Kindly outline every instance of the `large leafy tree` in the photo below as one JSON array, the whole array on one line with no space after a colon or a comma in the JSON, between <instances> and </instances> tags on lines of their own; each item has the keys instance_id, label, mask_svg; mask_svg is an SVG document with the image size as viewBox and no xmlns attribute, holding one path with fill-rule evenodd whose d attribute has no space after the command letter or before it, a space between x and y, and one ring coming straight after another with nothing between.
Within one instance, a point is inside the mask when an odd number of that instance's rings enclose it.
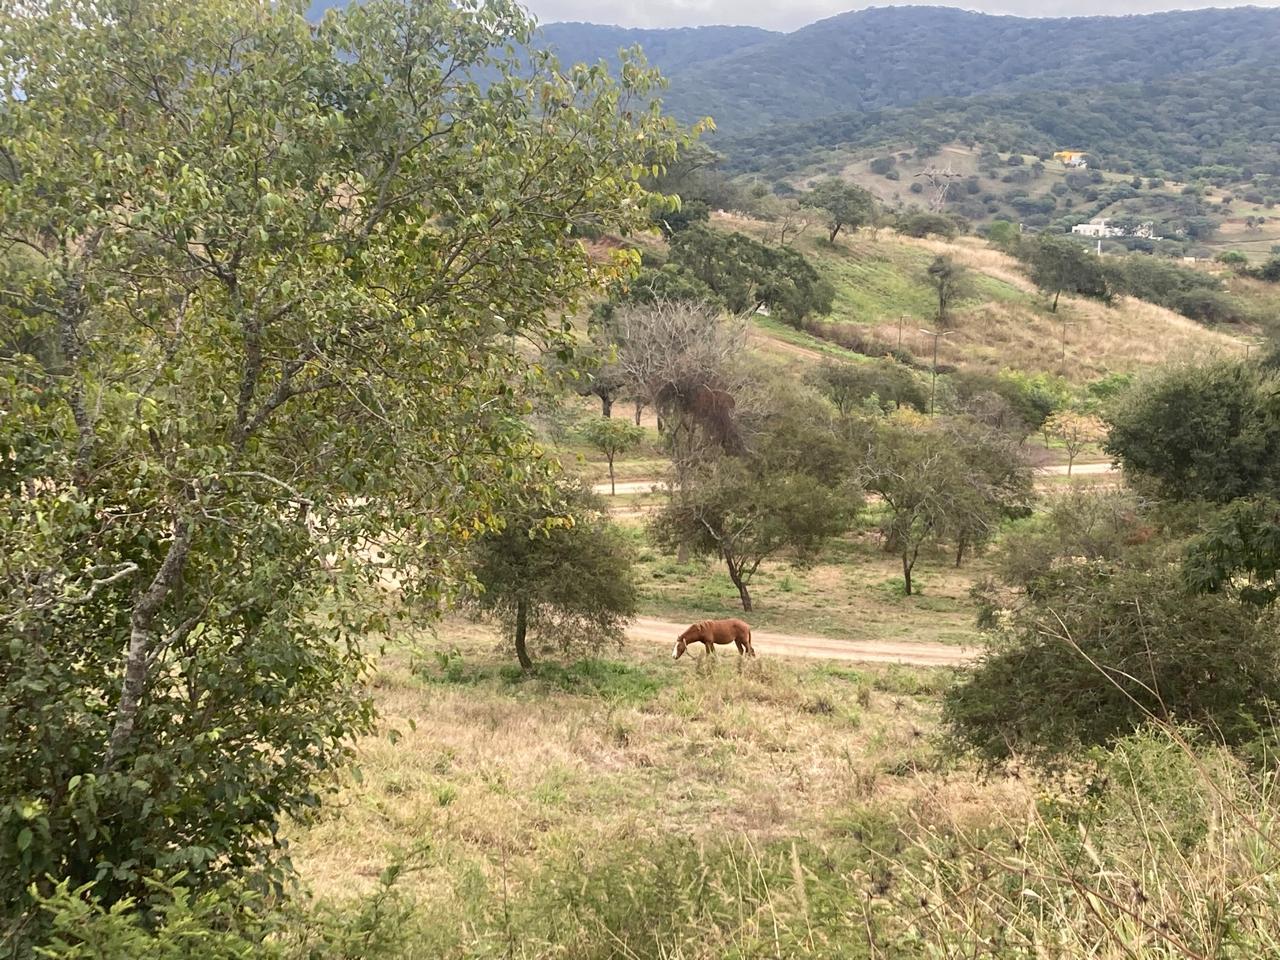
<instances>
[{"instance_id":1,"label":"large leafy tree","mask_svg":"<svg viewBox=\"0 0 1280 960\"><path fill-rule=\"evenodd\" d=\"M873 195L865 189L833 177L821 181L808 193L801 198L804 204L822 210L826 215L829 240L833 245L841 230L854 230L871 222L875 214L876 205Z\"/></svg>"},{"instance_id":2,"label":"large leafy tree","mask_svg":"<svg viewBox=\"0 0 1280 960\"><path fill-rule=\"evenodd\" d=\"M835 290L800 252L791 248L770 246L741 233L727 233L701 226L683 231L672 239L670 263L685 274L704 285L731 311L750 314L764 307L786 322L798 326L809 314L830 312Z\"/></svg>"},{"instance_id":3,"label":"large leafy tree","mask_svg":"<svg viewBox=\"0 0 1280 960\"><path fill-rule=\"evenodd\" d=\"M921 552L928 546L950 539L957 544L957 564L963 559L964 550L989 538L1002 518L1024 512L1032 497L1030 471L1017 453L1016 441L967 421L926 425L891 417L879 423L859 476L863 488L880 497L885 507L882 527L887 548L900 557L906 595L914 594L913 574Z\"/></svg>"},{"instance_id":4,"label":"large leafy tree","mask_svg":"<svg viewBox=\"0 0 1280 960\"><path fill-rule=\"evenodd\" d=\"M1110 289L1100 259L1070 238L1045 234L1040 236L1035 243L1028 246L1027 255L1030 265L1032 279L1041 290L1052 295L1051 309L1056 313L1061 293L1065 293L1105 300L1110 299Z\"/></svg>"},{"instance_id":5,"label":"large leafy tree","mask_svg":"<svg viewBox=\"0 0 1280 960\"><path fill-rule=\"evenodd\" d=\"M721 559L746 611L754 609L749 585L763 562L787 551L802 561L813 557L827 540L849 528L862 504L861 493L847 476L847 450L832 426L816 416L812 407L777 401L773 410L766 411L749 448L736 454L711 457L693 471L683 491L654 519L653 530L659 542L672 546L687 546L699 553Z\"/></svg>"},{"instance_id":6,"label":"large leafy tree","mask_svg":"<svg viewBox=\"0 0 1280 960\"><path fill-rule=\"evenodd\" d=\"M475 544L475 577L483 589L472 600L477 609L497 619L508 633L521 668L532 669L529 639L539 639L566 649L578 645L594 651L608 641L621 642L625 623L635 613L636 593L630 546L624 534L609 521L598 499L588 492L567 487L543 503L536 502L504 519L502 526L483 535Z\"/></svg>"},{"instance_id":7,"label":"large leafy tree","mask_svg":"<svg viewBox=\"0 0 1280 960\"><path fill-rule=\"evenodd\" d=\"M144 889L149 874L186 869L192 882L280 860L279 819L308 809L371 715L357 683L366 658L358 640L379 620L358 596L392 574L410 598L442 600L462 581L468 544L536 480L523 396L539 375L516 347L520 337L568 349L569 330L554 318L626 264L594 261L574 236L582 228L624 231L647 224L653 201L637 179L671 152L674 132L650 98L653 77L628 61L615 85L598 66L562 73L540 54L514 65L533 27L516 3L372 0L309 25L301 3L236 0L36 0L0 10L0 301L5 345L0 371L0 863L0 903L20 908L29 884L64 876L110 900Z\"/></svg>"},{"instance_id":8,"label":"large leafy tree","mask_svg":"<svg viewBox=\"0 0 1280 960\"><path fill-rule=\"evenodd\" d=\"M1126 472L1149 483L1160 496L1170 499L1222 502L1276 490L1280 466L1280 384L1272 374L1233 360L1217 360L1169 366L1130 390L1111 413L1106 450L1122 464Z\"/></svg>"}]
</instances>

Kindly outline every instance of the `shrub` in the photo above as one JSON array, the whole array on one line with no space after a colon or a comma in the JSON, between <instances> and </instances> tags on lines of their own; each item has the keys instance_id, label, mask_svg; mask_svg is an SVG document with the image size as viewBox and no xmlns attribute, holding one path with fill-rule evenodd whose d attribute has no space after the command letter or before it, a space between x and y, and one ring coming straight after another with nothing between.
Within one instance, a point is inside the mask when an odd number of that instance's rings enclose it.
<instances>
[{"instance_id":1,"label":"shrub","mask_svg":"<svg viewBox=\"0 0 1280 960\"><path fill-rule=\"evenodd\" d=\"M1275 620L1219 595L1188 595L1176 567L1168 564L1120 565L1071 558L1054 566L1038 586L1040 595L1020 608L1006 612L1007 624L994 635L985 655L944 698L944 722L956 740L993 762L1021 753L1049 763L1081 747L1106 745L1132 733L1152 718L1180 722L1232 747L1251 747L1270 724L1272 708L1280 699L1280 662L1274 652L1280 638Z\"/></svg>"},{"instance_id":2,"label":"shrub","mask_svg":"<svg viewBox=\"0 0 1280 960\"><path fill-rule=\"evenodd\" d=\"M1205 500L1221 502L1275 489L1280 462L1280 387L1272 375L1236 361L1218 360L1205 363L1170 366L1128 392L1114 407L1106 450L1129 471L1146 479L1160 495L1173 500Z\"/></svg>"}]
</instances>

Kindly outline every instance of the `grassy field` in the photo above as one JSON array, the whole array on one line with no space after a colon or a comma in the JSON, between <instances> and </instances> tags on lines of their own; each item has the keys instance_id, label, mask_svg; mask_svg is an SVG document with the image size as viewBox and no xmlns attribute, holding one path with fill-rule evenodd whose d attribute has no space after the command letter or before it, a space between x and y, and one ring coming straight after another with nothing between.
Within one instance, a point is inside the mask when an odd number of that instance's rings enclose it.
<instances>
[{"instance_id":1,"label":"grassy field","mask_svg":"<svg viewBox=\"0 0 1280 960\"><path fill-rule=\"evenodd\" d=\"M798 566L787 560L766 562L750 584L754 608L749 618L756 628L854 640L925 641L971 645L980 640L975 627L976 608L968 594L973 583L987 572L987 560L980 558L956 569L951 555L939 550L922 555L913 578L917 594L905 597L899 558L884 552L875 533L868 530L830 543L812 565ZM720 563L697 559L682 564L642 545L640 555L641 610L647 615L680 621L743 615L738 596Z\"/></svg>"},{"instance_id":2,"label":"grassy field","mask_svg":"<svg viewBox=\"0 0 1280 960\"><path fill-rule=\"evenodd\" d=\"M831 320L857 324L881 342L895 347L901 327L901 345L923 365L932 361L932 339L921 334L920 327L934 328L937 304L922 272L935 255L949 255L969 271L970 293L954 310L952 332L939 345L939 363L991 370L1009 368L1062 375L1079 384L1110 374L1135 371L1165 360L1211 352L1241 352L1249 330L1214 331L1169 310L1125 297L1112 306L1064 296L1055 314L1045 298L1036 293L1017 262L973 237L952 241L908 238L883 230L874 238L865 230L852 237L840 237L834 246L812 232L797 244L837 290ZM716 215L726 228L761 234L765 226L741 217ZM786 342L818 352L823 348L787 335ZM814 360L792 351L794 360ZM767 349L778 353L782 348L766 344Z\"/></svg>"},{"instance_id":3,"label":"grassy field","mask_svg":"<svg viewBox=\"0 0 1280 960\"><path fill-rule=\"evenodd\" d=\"M869 667L861 670L763 660L743 664L727 656L708 666L688 660L672 663L665 649L631 649L565 665L553 660L524 677L487 628L450 621L435 635L406 629L381 662L373 690L387 727L400 737L369 737L360 747L360 776L316 822L295 833L294 858L320 895L345 896L369 891L386 863L430 838L426 868L413 876L412 885L439 896L471 873L498 882L504 868L514 876L561 853L636 836L709 839L732 835L758 842L801 833L871 794L915 804L949 776L927 734L934 726L936 694L951 672Z\"/></svg>"}]
</instances>

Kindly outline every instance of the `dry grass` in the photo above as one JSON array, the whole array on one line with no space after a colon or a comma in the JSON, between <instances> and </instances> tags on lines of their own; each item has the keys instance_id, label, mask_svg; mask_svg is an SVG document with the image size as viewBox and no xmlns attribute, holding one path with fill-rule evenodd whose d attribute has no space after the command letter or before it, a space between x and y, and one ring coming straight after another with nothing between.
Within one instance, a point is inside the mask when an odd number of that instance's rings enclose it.
<instances>
[{"instance_id":1,"label":"dry grass","mask_svg":"<svg viewBox=\"0 0 1280 960\"><path fill-rule=\"evenodd\" d=\"M360 744L361 782L351 783L313 825L293 830L294 860L319 895L341 898L369 891L385 863L418 844L430 844L429 867L413 876L414 891L445 898L467 871L478 871L491 880L530 869L558 851L651 839L740 840L763 844L778 838L819 832L848 809L874 798L878 805L960 814L1026 801L1028 786L1018 781L982 782L967 772L946 772L927 735L934 727L936 702L928 690L946 679L947 673L917 674L902 668L847 670L763 660L743 665L729 657L701 666L688 661L672 664L664 651L637 649L614 655L619 676L602 690L563 691L541 680L512 683L497 672L507 662L492 633L469 624L448 623L436 639L424 638L415 656L404 643L384 659L373 692L387 724L401 738L371 737ZM449 665L431 655L449 649L462 651Z\"/></svg>"},{"instance_id":2,"label":"dry grass","mask_svg":"<svg viewBox=\"0 0 1280 960\"><path fill-rule=\"evenodd\" d=\"M1172 311L1133 298L1123 298L1112 307L1093 301L1063 296L1057 314L1012 303L989 302L957 313L952 325L952 333L939 343L939 363L995 370L1006 368L1058 374L1078 383L1112 373L1124 373L1187 356L1243 352L1243 341L1227 333L1210 330ZM923 362L931 359L932 340L913 330L902 343ZM874 335L889 340L896 337L896 325L884 324L873 328ZM1066 349L1063 361L1063 322L1066 326Z\"/></svg>"},{"instance_id":3,"label":"dry grass","mask_svg":"<svg viewBox=\"0 0 1280 960\"><path fill-rule=\"evenodd\" d=\"M1089 300L1064 296L1054 314L1015 259L975 237L916 239L882 229L874 239L867 230L838 240L834 249L813 232L796 243L837 285L837 306L845 303L846 313L833 317L859 323L878 341L897 344L899 318L905 316L902 345L923 362L932 360L932 340L923 336L917 328L933 326L932 298L919 275L931 256L948 255L970 271L977 295L955 312L952 334L940 342L939 361L950 365L1058 373L1078 382L1135 370L1181 356L1220 352L1242 353L1251 329L1233 333L1211 330L1172 311L1128 297L1110 306ZM769 225L747 217L717 213L715 222L764 239ZM792 362L817 360L818 352L802 345L782 347L772 338L757 343ZM1063 320L1067 322L1065 362L1062 356Z\"/></svg>"},{"instance_id":4,"label":"dry grass","mask_svg":"<svg viewBox=\"0 0 1280 960\"><path fill-rule=\"evenodd\" d=\"M750 585L754 609L749 621L758 629L863 641L909 642L918 640L971 646L981 641L976 626L976 606L968 593L974 582L990 572L987 558L968 559L962 567L956 568L951 550L933 549L923 552L912 576L919 594L904 597L900 557L883 551L878 534L868 529L830 542L814 564L801 566L781 557L764 563ZM649 550L642 553L639 568L644 614L676 620L742 616L738 595L720 562L696 560L683 564ZM627 516L625 523L641 523Z\"/></svg>"}]
</instances>

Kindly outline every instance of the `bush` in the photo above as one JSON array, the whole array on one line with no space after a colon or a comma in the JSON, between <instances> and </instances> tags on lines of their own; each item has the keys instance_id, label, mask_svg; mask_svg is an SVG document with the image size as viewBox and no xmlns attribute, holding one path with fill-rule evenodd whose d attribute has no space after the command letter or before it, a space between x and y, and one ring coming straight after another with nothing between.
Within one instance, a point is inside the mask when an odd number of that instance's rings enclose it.
<instances>
[{"instance_id":1,"label":"bush","mask_svg":"<svg viewBox=\"0 0 1280 960\"><path fill-rule=\"evenodd\" d=\"M1175 500L1204 500L1220 502L1275 490L1280 469L1280 387L1272 375L1238 362L1224 360L1167 367L1127 393L1110 413L1111 427L1106 449L1130 472L1146 479L1160 496Z\"/></svg>"},{"instance_id":2,"label":"bush","mask_svg":"<svg viewBox=\"0 0 1280 960\"><path fill-rule=\"evenodd\" d=\"M1023 754L1049 763L1081 747L1106 745L1128 735L1153 718L1180 722L1232 747L1253 749L1280 699L1280 662L1274 653L1280 637L1275 620L1219 595L1191 595L1184 590L1177 568L1168 564L1124 566L1073 558L1057 564L1039 584L1040 595L1022 607L1005 613L1006 624L997 632L983 657L944 698L944 720L953 738L992 762Z\"/></svg>"},{"instance_id":3,"label":"bush","mask_svg":"<svg viewBox=\"0 0 1280 960\"><path fill-rule=\"evenodd\" d=\"M952 239L960 232L958 224L953 218L943 214L918 211L909 214L900 220L897 230L907 236L921 238L931 235Z\"/></svg>"},{"instance_id":4,"label":"bush","mask_svg":"<svg viewBox=\"0 0 1280 960\"><path fill-rule=\"evenodd\" d=\"M1149 538L1150 528L1141 513L1138 499L1128 491L1094 491L1076 487L1048 501L1046 510L1010 532L1003 541L997 571L1004 582L1022 589L1033 599L1051 595L1056 571L1062 564L1081 560L1093 562L1119 560L1128 550Z\"/></svg>"}]
</instances>

